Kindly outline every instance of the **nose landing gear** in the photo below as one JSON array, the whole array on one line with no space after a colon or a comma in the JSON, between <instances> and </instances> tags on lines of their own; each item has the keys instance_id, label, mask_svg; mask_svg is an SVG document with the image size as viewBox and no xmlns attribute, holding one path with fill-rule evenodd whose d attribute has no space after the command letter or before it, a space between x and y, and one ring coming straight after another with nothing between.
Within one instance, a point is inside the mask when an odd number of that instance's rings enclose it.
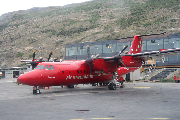
<instances>
[{"instance_id":1,"label":"nose landing gear","mask_svg":"<svg viewBox=\"0 0 180 120\"><path fill-rule=\"evenodd\" d=\"M34 86L33 89L33 93L34 95L39 94L41 94L40 90L38 86Z\"/></svg>"}]
</instances>

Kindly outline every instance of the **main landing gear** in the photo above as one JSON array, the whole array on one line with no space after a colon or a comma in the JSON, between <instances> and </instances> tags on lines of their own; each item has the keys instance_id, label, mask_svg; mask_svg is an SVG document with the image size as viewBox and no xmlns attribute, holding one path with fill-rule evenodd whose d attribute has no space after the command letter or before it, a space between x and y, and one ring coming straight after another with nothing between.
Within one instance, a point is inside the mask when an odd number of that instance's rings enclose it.
<instances>
[{"instance_id":1,"label":"main landing gear","mask_svg":"<svg viewBox=\"0 0 180 120\"><path fill-rule=\"evenodd\" d=\"M110 82L108 86L109 90L116 90L116 84L112 82Z\"/></svg>"},{"instance_id":2,"label":"main landing gear","mask_svg":"<svg viewBox=\"0 0 180 120\"><path fill-rule=\"evenodd\" d=\"M33 94L37 95L35 94L41 94L40 90L38 86L34 86L33 89Z\"/></svg>"},{"instance_id":3,"label":"main landing gear","mask_svg":"<svg viewBox=\"0 0 180 120\"><path fill-rule=\"evenodd\" d=\"M117 77L117 73L115 72L113 73L112 74L112 79L110 83L108 85L109 90L116 90L116 86L119 86L119 81L118 83L119 79ZM124 88L124 83L123 85L124 80L122 79L123 80L119 80L121 81L120 88Z\"/></svg>"},{"instance_id":4,"label":"main landing gear","mask_svg":"<svg viewBox=\"0 0 180 120\"><path fill-rule=\"evenodd\" d=\"M112 80L108 85L109 90L116 90L116 80L117 82L116 77L117 73L113 72L115 73L112 73Z\"/></svg>"},{"instance_id":5,"label":"main landing gear","mask_svg":"<svg viewBox=\"0 0 180 120\"><path fill-rule=\"evenodd\" d=\"M74 85L67 85L68 88L74 88Z\"/></svg>"}]
</instances>

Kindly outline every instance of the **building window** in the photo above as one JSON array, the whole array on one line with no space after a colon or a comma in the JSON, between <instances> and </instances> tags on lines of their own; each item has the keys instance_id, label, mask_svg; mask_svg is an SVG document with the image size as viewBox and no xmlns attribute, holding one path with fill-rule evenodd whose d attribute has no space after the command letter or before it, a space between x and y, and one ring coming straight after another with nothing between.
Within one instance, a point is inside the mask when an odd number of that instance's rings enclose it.
<instances>
[{"instance_id":1,"label":"building window","mask_svg":"<svg viewBox=\"0 0 180 120\"><path fill-rule=\"evenodd\" d=\"M143 40L142 45L141 51L146 51L147 49L146 47L147 43L146 45L146 40Z\"/></svg>"},{"instance_id":2,"label":"building window","mask_svg":"<svg viewBox=\"0 0 180 120\"><path fill-rule=\"evenodd\" d=\"M91 45L90 48L90 55L95 55L103 53L102 52L102 45Z\"/></svg>"},{"instance_id":3,"label":"building window","mask_svg":"<svg viewBox=\"0 0 180 120\"><path fill-rule=\"evenodd\" d=\"M148 40L147 43L147 50L150 51L163 49L163 39L151 39L153 40Z\"/></svg>"},{"instance_id":4,"label":"building window","mask_svg":"<svg viewBox=\"0 0 180 120\"><path fill-rule=\"evenodd\" d=\"M127 44L128 46L125 51L129 51L131 42L118 42L117 44L117 48L116 52L118 52L118 53L123 50L123 49Z\"/></svg>"},{"instance_id":5,"label":"building window","mask_svg":"<svg viewBox=\"0 0 180 120\"><path fill-rule=\"evenodd\" d=\"M80 45L78 48L78 55L87 55L87 46Z\"/></svg>"}]
</instances>

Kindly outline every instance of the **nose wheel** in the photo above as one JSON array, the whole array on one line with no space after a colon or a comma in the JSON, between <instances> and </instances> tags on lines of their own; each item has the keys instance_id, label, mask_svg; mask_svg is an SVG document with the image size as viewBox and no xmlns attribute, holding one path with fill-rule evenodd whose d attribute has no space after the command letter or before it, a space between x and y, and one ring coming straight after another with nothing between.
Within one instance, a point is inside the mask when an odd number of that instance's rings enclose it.
<instances>
[{"instance_id":1,"label":"nose wheel","mask_svg":"<svg viewBox=\"0 0 180 120\"><path fill-rule=\"evenodd\" d=\"M40 90L38 86L34 86L33 89L33 94L37 95L35 94L41 94Z\"/></svg>"}]
</instances>

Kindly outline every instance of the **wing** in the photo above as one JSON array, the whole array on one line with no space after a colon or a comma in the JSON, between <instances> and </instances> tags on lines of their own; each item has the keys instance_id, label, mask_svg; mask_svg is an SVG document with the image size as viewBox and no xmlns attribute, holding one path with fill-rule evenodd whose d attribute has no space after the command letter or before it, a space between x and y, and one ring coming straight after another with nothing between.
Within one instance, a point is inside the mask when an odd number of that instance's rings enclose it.
<instances>
[{"instance_id":1,"label":"wing","mask_svg":"<svg viewBox=\"0 0 180 120\"><path fill-rule=\"evenodd\" d=\"M162 58L167 57L179 55L180 49L180 48L176 48L172 49L162 49L159 51L144 52L144 53L131 54L121 55L124 56L131 56L137 58L141 58L145 60L155 59L160 60L162 60Z\"/></svg>"}]
</instances>

